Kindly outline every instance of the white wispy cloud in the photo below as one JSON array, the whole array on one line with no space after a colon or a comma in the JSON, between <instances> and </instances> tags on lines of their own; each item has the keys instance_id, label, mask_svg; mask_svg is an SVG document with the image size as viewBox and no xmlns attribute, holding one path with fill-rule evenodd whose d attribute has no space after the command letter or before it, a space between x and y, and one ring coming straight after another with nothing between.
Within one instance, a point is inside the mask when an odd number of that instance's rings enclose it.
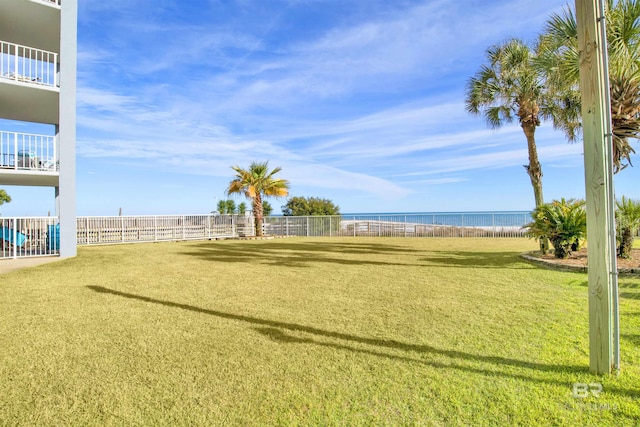
<instances>
[{"instance_id":1,"label":"white wispy cloud","mask_svg":"<svg viewBox=\"0 0 640 427\"><path fill-rule=\"evenodd\" d=\"M239 15L229 22L166 20L180 6L168 4L152 10L143 24L132 27L132 34L109 34L110 48L102 47L99 39L80 45L80 84L78 90L78 155L93 159L105 158L122 165L148 170L228 178L231 165L266 159L286 170L287 177L298 186L372 195L385 200L407 197L425 186L439 186L469 181L465 173L519 167L528 161L522 129L515 123L498 130L489 129L481 118L469 116L463 105L464 84L483 61L483 50L505 38L505 34L521 35L523 27L536 25L525 33L531 36L550 12L562 6L557 0L499 2L449 1L366 2L358 5L338 3L345 10L341 18L308 32L296 26L296 34L283 34L307 8L326 6L323 2L274 1L272 11L259 1L242 2L202 2L203 15L233 6ZM580 152L547 127L540 130L539 151L543 164L568 165ZM84 11L95 19L97 13L114 14L109 26L121 31L141 18L143 5L123 4L123 11L91 0Z\"/></svg>"},{"instance_id":2,"label":"white wispy cloud","mask_svg":"<svg viewBox=\"0 0 640 427\"><path fill-rule=\"evenodd\" d=\"M405 174L405 176L418 176L476 170L496 169L528 164L528 153L526 147L525 148L500 151L495 151L476 154L445 158L442 158L436 161L427 161L421 164L420 171L413 172ZM538 152L541 163L566 159L573 161L582 156L582 147L576 144L557 144L555 145L538 147Z\"/></svg>"}]
</instances>

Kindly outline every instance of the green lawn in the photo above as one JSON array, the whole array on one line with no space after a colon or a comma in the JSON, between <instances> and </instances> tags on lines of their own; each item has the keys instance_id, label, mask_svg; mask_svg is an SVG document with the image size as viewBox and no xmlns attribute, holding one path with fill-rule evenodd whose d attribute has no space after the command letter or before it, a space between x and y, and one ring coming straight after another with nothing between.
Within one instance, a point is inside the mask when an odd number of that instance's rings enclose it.
<instances>
[{"instance_id":1,"label":"green lawn","mask_svg":"<svg viewBox=\"0 0 640 427\"><path fill-rule=\"evenodd\" d=\"M0 276L0 425L390 425L497 425L640 425L640 278L621 278L620 291L623 371L620 376L596 377L588 373L588 307L586 274L543 270L520 259L518 253L535 249L535 242L525 239L294 238L272 240L163 243L79 248L79 257ZM573 398L573 383L601 383L604 389L599 397Z\"/></svg>"}]
</instances>

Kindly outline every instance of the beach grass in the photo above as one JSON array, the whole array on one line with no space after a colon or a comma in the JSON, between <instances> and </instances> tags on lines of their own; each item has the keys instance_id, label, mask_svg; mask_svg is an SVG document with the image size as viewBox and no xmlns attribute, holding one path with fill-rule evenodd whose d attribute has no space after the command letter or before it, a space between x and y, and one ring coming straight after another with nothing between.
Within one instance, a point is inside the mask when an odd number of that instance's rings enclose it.
<instances>
[{"instance_id":1,"label":"beach grass","mask_svg":"<svg viewBox=\"0 0 640 427\"><path fill-rule=\"evenodd\" d=\"M640 278L620 278L622 373L617 376L589 375L587 275L547 270L521 260L519 253L535 249L535 241L524 239L291 238L270 240L189 242L80 247L78 257L0 275L0 425L415 425L438 426L461 425L636 425L640 424Z\"/></svg>"}]
</instances>

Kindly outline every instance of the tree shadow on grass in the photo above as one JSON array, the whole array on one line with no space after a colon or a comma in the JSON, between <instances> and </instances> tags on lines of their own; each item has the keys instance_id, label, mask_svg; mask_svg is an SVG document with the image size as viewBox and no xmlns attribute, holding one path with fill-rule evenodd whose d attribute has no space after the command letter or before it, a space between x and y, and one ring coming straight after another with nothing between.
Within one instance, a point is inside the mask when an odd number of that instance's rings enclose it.
<instances>
[{"instance_id":1,"label":"tree shadow on grass","mask_svg":"<svg viewBox=\"0 0 640 427\"><path fill-rule=\"evenodd\" d=\"M501 376L556 385L568 385L564 382L535 378L530 376L508 372L475 368L454 363L444 364L422 360L407 356L401 356L385 353L379 350L370 350L358 348L347 344L354 343L367 345L380 349L391 349L428 355L444 356L469 362L490 363L498 367L505 366L528 369L538 371L564 374L573 373L577 375L586 373L588 367L577 365L556 365L539 363L496 356L488 356L453 350L441 349L427 345L406 343L393 340L362 337L345 333L321 329L316 327L277 321L207 309L191 305L162 300L135 294L123 292L99 286L90 285L86 287L97 293L116 296L169 307L181 309L225 319L247 323L259 332L283 343L304 343L317 344L391 359L424 364L435 367L457 369L489 376ZM608 387L609 391L629 396L633 398L640 398L640 391ZM310 334L317 338L301 338L289 335L282 331L287 331ZM318 338L325 338L343 340L344 344L321 342Z\"/></svg>"},{"instance_id":2,"label":"tree shadow on grass","mask_svg":"<svg viewBox=\"0 0 640 427\"><path fill-rule=\"evenodd\" d=\"M90 286L86 287L99 293L112 295L170 307L182 309L226 319L244 322L250 324L307 333L318 336L337 339L380 347L422 353L429 353L467 360L514 366L545 371L564 372L571 371L580 372L585 368L575 365L550 365L505 358L497 356L483 356L452 350L445 350L426 345L419 345L401 342L400 341L361 337L339 332L325 330L309 326L277 321L207 309L191 305L162 300L135 294L123 292L99 286Z\"/></svg>"},{"instance_id":3,"label":"tree shadow on grass","mask_svg":"<svg viewBox=\"0 0 640 427\"><path fill-rule=\"evenodd\" d=\"M627 283L619 282L618 287L620 289L635 289L640 288L639 284L633 283ZM572 281L568 283L571 285L582 287L588 287L590 282L586 281ZM626 294L632 295L634 294L633 290L632 292L627 292ZM623 297L622 293L621 292L618 296Z\"/></svg>"},{"instance_id":4,"label":"tree shadow on grass","mask_svg":"<svg viewBox=\"0 0 640 427\"><path fill-rule=\"evenodd\" d=\"M571 280L566 283L571 286L582 287L587 288L588 286L588 281L582 280Z\"/></svg>"},{"instance_id":5,"label":"tree shadow on grass","mask_svg":"<svg viewBox=\"0 0 640 427\"><path fill-rule=\"evenodd\" d=\"M312 242L300 242L290 243L267 241L257 241L252 244L240 243L204 243L188 246L195 249L184 254L198 257L206 261L211 261L231 263L253 263L295 267L301 267L308 266L312 263L333 263L343 265L377 265L386 266L393 265L397 266L416 265L409 262L405 263L372 259L370 258L351 259L340 255L362 255L366 256L379 255L397 255L414 253L419 251L401 246L397 246L386 244L340 243Z\"/></svg>"},{"instance_id":6,"label":"tree shadow on grass","mask_svg":"<svg viewBox=\"0 0 640 427\"><path fill-rule=\"evenodd\" d=\"M538 268L534 265L526 262L517 253L509 252L483 252L471 251L467 252L457 251L443 251L432 253L427 257L421 257L419 261L426 262L428 266L467 268L486 268L511 269L534 270Z\"/></svg>"},{"instance_id":7,"label":"tree shadow on grass","mask_svg":"<svg viewBox=\"0 0 640 427\"><path fill-rule=\"evenodd\" d=\"M253 327L255 331L281 344L304 344L320 346L390 359L405 362L414 363L439 369L451 369L494 377L502 377L546 384L557 386L558 385L570 387L573 385L565 382L551 379L533 377L528 375L511 372L505 372L495 369L476 368L455 362L456 358L467 359L459 356L471 356L470 359L474 361L486 360L497 365L508 365L529 368L541 371L556 371L562 373L583 374L587 367L537 364L518 360L480 356L459 352L431 349L430 353L441 354L452 357L454 361L446 363L431 361L414 357L385 353L380 351L364 349L348 345L322 341L317 339L296 337L286 333L280 329L269 327ZM640 391L607 386L607 391L633 398L640 398ZM448 353L453 353L457 356L452 356ZM495 362L498 358L501 362Z\"/></svg>"},{"instance_id":8,"label":"tree shadow on grass","mask_svg":"<svg viewBox=\"0 0 640 427\"><path fill-rule=\"evenodd\" d=\"M640 283L635 283L637 282L631 283L629 283L621 281L620 283L619 281L619 288L632 289L640 289Z\"/></svg>"},{"instance_id":9,"label":"tree shadow on grass","mask_svg":"<svg viewBox=\"0 0 640 427\"><path fill-rule=\"evenodd\" d=\"M619 295L620 298L631 299L640 300L640 293L632 292L620 292Z\"/></svg>"},{"instance_id":10,"label":"tree shadow on grass","mask_svg":"<svg viewBox=\"0 0 640 427\"><path fill-rule=\"evenodd\" d=\"M635 346L640 346L640 335L626 334L621 334L621 338L624 340L628 341L634 345Z\"/></svg>"}]
</instances>

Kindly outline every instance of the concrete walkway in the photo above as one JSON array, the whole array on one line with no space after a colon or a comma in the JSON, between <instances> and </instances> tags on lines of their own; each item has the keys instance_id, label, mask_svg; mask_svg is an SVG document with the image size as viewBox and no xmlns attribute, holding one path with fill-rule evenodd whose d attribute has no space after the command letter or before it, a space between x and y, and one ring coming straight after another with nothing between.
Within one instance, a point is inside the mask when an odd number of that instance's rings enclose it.
<instances>
[{"instance_id":1,"label":"concrete walkway","mask_svg":"<svg viewBox=\"0 0 640 427\"><path fill-rule=\"evenodd\" d=\"M26 258L10 259L0 260L0 274L4 274L16 270L25 268L34 267L43 264L59 261L61 258L57 256L49 256L45 257L32 257Z\"/></svg>"}]
</instances>

